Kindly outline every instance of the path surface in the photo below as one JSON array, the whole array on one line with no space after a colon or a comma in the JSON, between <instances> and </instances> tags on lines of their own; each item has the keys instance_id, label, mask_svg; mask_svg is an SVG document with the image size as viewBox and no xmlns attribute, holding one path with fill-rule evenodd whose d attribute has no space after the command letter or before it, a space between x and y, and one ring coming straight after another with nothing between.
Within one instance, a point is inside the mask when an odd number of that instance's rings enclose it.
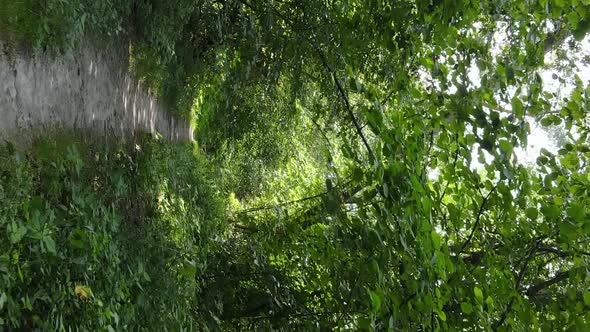
<instances>
[{"instance_id":1,"label":"path surface","mask_svg":"<svg viewBox=\"0 0 590 332\"><path fill-rule=\"evenodd\" d=\"M17 138L23 133L42 133L45 129L56 128L93 130L108 137L112 135L126 137L142 132L158 133L172 141L186 141L194 138L188 121L169 115L161 103L144 89L140 83L131 77L127 69L127 59L125 54L100 50L88 44L81 46L78 50L56 58L46 54L32 56L24 51L9 55L4 51L4 46L0 41L0 138L8 139Z\"/></svg>"}]
</instances>

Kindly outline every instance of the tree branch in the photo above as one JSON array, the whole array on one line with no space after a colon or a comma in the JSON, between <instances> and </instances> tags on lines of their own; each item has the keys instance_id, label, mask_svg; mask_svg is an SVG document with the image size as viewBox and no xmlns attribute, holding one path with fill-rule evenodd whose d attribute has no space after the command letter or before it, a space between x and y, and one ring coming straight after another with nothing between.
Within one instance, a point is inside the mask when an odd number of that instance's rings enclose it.
<instances>
[{"instance_id":1,"label":"tree branch","mask_svg":"<svg viewBox=\"0 0 590 332\"><path fill-rule=\"evenodd\" d=\"M290 201L280 202L280 203L261 206L246 209L236 212L237 215L243 214L260 211L273 209L284 206L296 203L299 203L319 198L328 194L332 190L334 190L339 187L343 187L347 186L352 183L352 180L349 180L344 183L336 186L330 190L314 195ZM349 191L347 190L342 192L346 200L358 193L362 188L355 187Z\"/></svg>"},{"instance_id":2,"label":"tree branch","mask_svg":"<svg viewBox=\"0 0 590 332\"><path fill-rule=\"evenodd\" d=\"M260 211L273 209L276 208L291 204L298 203L319 198L327 194L329 192L324 192L311 196L295 200L283 202L275 204L268 205L255 207L238 211L237 214L243 214Z\"/></svg>"},{"instance_id":3,"label":"tree branch","mask_svg":"<svg viewBox=\"0 0 590 332\"><path fill-rule=\"evenodd\" d=\"M307 41L316 52L320 58L322 64L334 80L339 94L343 103L344 103L347 112L351 118L357 133L371 156L376 157L369 145L367 140L362 131L362 129L353 112L348 98L335 72L329 64L324 54L316 40L301 34L296 30L297 22L283 14L283 13L273 6L270 6L277 16L278 16L291 26L294 32ZM254 11L256 9L245 0L239 1Z\"/></svg>"},{"instance_id":4,"label":"tree branch","mask_svg":"<svg viewBox=\"0 0 590 332\"><path fill-rule=\"evenodd\" d=\"M537 238L534 243L527 256L525 260L522 268L518 274L516 283L515 287L515 291L518 292L527 270L530 262L534 257L536 253L543 238ZM510 301L505 309L502 313L500 319L491 327L495 332L505 321L515 301L515 297L512 295Z\"/></svg>"},{"instance_id":5,"label":"tree branch","mask_svg":"<svg viewBox=\"0 0 590 332\"><path fill-rule=\"evenodd\" d=\"M535 296L538 292L555 284L568 279L571 275L570 270L562 272L559 272L552 278L536 284L531 286L527 289L526 294L529 298Z\"/></svg>"},{"instance_id":6,"label":"tree branch","mask_svg":"<svg viewBox=\"0 0 590 332\"><path fill-rule=\"evenodd\" d=\"M458 254L461 254L465 249L472 239L477 228L479 224L481 216L483 213L486 204L491 195L495 190L497 188L498 184L496 184L484 198L480 206L480 208L477 215L476 220L470 234L466 240L461 247L461 248Z\"/></svg>"},{"instance_id":7,"label":"tree branch","mask_svg":"<svg viewBox=\"0 0 590 332\"><path fill-rule=\"evenodd\" d=\"M327 60L327 59L317 43L313 41L312 46L320 58L321 61L326 70L327 70L334 80L341 99L344 104L348 114L349 114L357 132L366 148L368 152L371 156L375 157L375 156L367 140L362 132L362 129L353 112L348 98L337 76L335 71L333 71Z\"/></svg>"}]
</instances>

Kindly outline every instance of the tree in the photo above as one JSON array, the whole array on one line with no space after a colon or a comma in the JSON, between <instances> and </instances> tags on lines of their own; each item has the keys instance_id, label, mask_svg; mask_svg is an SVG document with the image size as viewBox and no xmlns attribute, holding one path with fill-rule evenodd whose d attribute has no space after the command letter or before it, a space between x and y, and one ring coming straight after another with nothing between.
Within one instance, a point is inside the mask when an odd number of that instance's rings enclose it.
<instances>
[{"instance_id":1,"label":"tree","mask_svg":"<svg viewBox=\"0 0 590 332\"><path fill-rule=\"evenodd\" d=\"M282 31L280 43L296 43L305 60L299 75L305 76L303 86L316 86L330 112L309 107L302 95L299 100L310 116L335 119L330 141L340 149L333 157L344 161L338 164L339 186L303 202L297 200L239 215L241 222L250 225L240 238L256 248L249 259L265 263L254 270L274 276L262 288L271 289L272 304L253 314L246 311L239 317L244 324L300 324L325 330L353 328L384 330L502 330L574 328L583 329L588 323L588 243L589 220L588 199L587 88L580 80L572 96L558 109L551 108L553 95L544 92L540 75L549 38L552 46L565 41L572 33L577 39L587 19L585 5L560 3L382 2L325 2L321 1L287 2L240 1L245 10L265 24L265 38L273 38L273 28ZM529 127L525 117L537 118L545 125L564 123L580 137L554 155L544 150L534 167L519 165L512 149L526 144ZM288 62L294 55L271 50L266 56ZM474 169L473 150L479 153L480 170ZM548 24L559 27L558 33L546 33ZM470 78L477 71L478 81Z\"/></svg>"},{"instance_id":2,"label":"tree","mask_svg":"<svg viewBox=\"0 0 590 332\"><path fill-rule=\"evenodd\" d=\"M232 204L239 207L226 222L232 229L215 235L197 274L193 265L184 270L193 280L197 303L190 310L203 329L352 330L588 330L590 322L589 262L590 206L588 83L577 77L571 85L573 93L563 99L546 89L541 75L547 54L553 52L568 61L587 34L590 20L589 1L507 1L260 0L180 1L144 0L126 3L108 22L120 22L129 14L135 23L132 62L136 74L155 85L168 102L197 123L199 143L220 168L220 187L232 196ZM543 149L534 166L520 165L513 149L527 145L530 121L546 126L563 126L569 139L556 154ZM84 1L72 1L80 6L67 6L67 2L50 2L44 22L56 23L55 14L89 8ZM50 27L31 30L53 41ZM102 8L89 17L102 23Z\"/></svg>"}]
</instances>

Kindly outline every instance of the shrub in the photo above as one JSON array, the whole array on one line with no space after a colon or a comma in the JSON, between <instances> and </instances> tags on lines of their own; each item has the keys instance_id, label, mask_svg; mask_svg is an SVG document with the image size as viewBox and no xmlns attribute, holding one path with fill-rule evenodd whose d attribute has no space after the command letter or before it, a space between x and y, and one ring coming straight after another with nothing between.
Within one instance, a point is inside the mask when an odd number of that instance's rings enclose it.
<instances>
[{"instance_id":1,"label":"shrub","mask_svg":"<svg viewBox=\"0 0 590 332\"><path fill-rule=\"evenodd\" d=\"M144 138L137 145L111 149L99 148L65 136L57 136L42 139L26 152L18 151L8 145L0 149L0 324L10 328L30 329L34 328L62 330L72 328L91 330L148 328L162 326L173 328L193 326L199 321L193 314L197 309L197 272L205 267L208 250L215 245L216 234L222 234L219 221L223 213L222 205L208 179L206 161L195 153L190 145L173 146L152 138Z\"/></svg>"}]
</instances>

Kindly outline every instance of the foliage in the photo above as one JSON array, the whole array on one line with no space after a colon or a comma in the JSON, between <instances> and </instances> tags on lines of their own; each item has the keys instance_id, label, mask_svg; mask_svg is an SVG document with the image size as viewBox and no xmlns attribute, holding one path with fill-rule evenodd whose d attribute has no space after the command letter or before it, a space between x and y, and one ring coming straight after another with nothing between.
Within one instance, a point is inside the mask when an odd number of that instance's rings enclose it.
<instances>
[{"instance_id":1,"label":"foliage","mask_svg":"<svg viewBox=\"0 0 590 332\"><path fill-rule=\"evenodd\" d=\"M588 329L588 304L582 301L588 289L588 190L588 134L586 105L588 89L580 79L571 97L560 103L545 88L536 71L542 68L548 41L577 34L581 27L560 16L567 4L555 4L549 12L543 5L522 7L518 4L457 3L454 8L432 3L341 2L337 4L308 1L301 4L256 2L243 5L278 29L288 30L286 43L299 42L299 52L307 54L303 73L319 73L325 77L306 77L303 85L323 96L322 107L305 107L304 119L321 118L321 124L331 128L328 145L338 146L344 160L336 165L337 181L326 171L326 187L311 186L307 194L281 194L274 185L268 187L268 196L236 213L234 237L228 248L223 269L239 276L217 281L211 289L227 289L221 305L226 328L257 329L464 330ZM526 145L530 118L548 127L565 122L570 131L569 142L556 156L545 150L535 167L520 165L513 150ZM506 35L505 45L495 52L497 34ZM587 16L586 6L571 4L578 15ZM559 28L550 33L541 29L548 21ZM480 80L467 78L477 68ZM239 97L247 97L248 86Z\"/></svg>"},{"instance_id":2,"label":"foliage","mask_svg":"<svg viewBox=\"0 0 590 332\"><path fill-rule=\"evenodd\" d=\"M93 31L96 36L111 36L121 33L125 27L125 20L131 11L131 1L116 1L112 0L102 1L78 0L58 1L52 0L48 1L30 0L17 1L4 0L0 2L0 30L5 37L12 38L31 44L38 49L67 50L73 48L88 31Z\"/></svg>"},{"instance_id":3,"label":"foliage","mask_svg":"<svg viewBox=\"0 0 590 332\"><path fill-rule=\"evenodd\" d=\"M142 152L127 151L91 173L83 159L52 153L48 163L38 156L50 146L19 162L14 153L5 158L6 217L5 268L9 276L4 309L16 318L22 309L44 322L61 315L80 326L86 314L93 324L112 324L113 311L125 327L196 325L201 329L222 330L587 330L590 322L589 264L590 204L588 83L574 76L571 95L561 99L541 78L547 54L557 53L561 59L577 49L589 30L589 1L527 1L523 2L463 1L249 1L245 0L164 2L143 0L132 5L133 68L196 123L198 142L210 159L207 163L200 154L152 141L141 145ZM94 238L96 251L89 259L96 272L84 275L66 262L77 255L70 242L58 242L73 233L78 211L85 211L81 220L110 220L107 236ZM558 152L542 151L535 165L522 165L516 151L527 146L531 123L565 130ZM119 295L98 281L103 272L121 276ZM35 283L60 284L69 297L38 291ZM99 298L103 306L73 317L74 305L97 304ZM214 190L229 196L230 212L226 217ZM119 170L127 189L121 193L109 179ZM94 197L76 211L78 197ZM207 179L206 169L214 170L215 188Z\"/></svg>"},{"instance_id":4,"label":"foliage","mask_svg":"<svg viewBox=\"0 0 590 332\"><path fill-rule=\"evenodd\" d=\"M0 217L2 255L0 259L0 325L24 329L34 328L64 330L73 328L90 330L154 328L163 324L172 328L196 326L189 314L199 306L195 270L204 268L203 259L214 246L215 234L222 234L218 222L223 210L207 177L205 162L187 146L171 146L154 139L144 138L138 145L105 150L97 145L87 145L67 135L43 138L27 152L16 151L9 145L2 148L0 159Z\"/></svg>"}]
</instances>

